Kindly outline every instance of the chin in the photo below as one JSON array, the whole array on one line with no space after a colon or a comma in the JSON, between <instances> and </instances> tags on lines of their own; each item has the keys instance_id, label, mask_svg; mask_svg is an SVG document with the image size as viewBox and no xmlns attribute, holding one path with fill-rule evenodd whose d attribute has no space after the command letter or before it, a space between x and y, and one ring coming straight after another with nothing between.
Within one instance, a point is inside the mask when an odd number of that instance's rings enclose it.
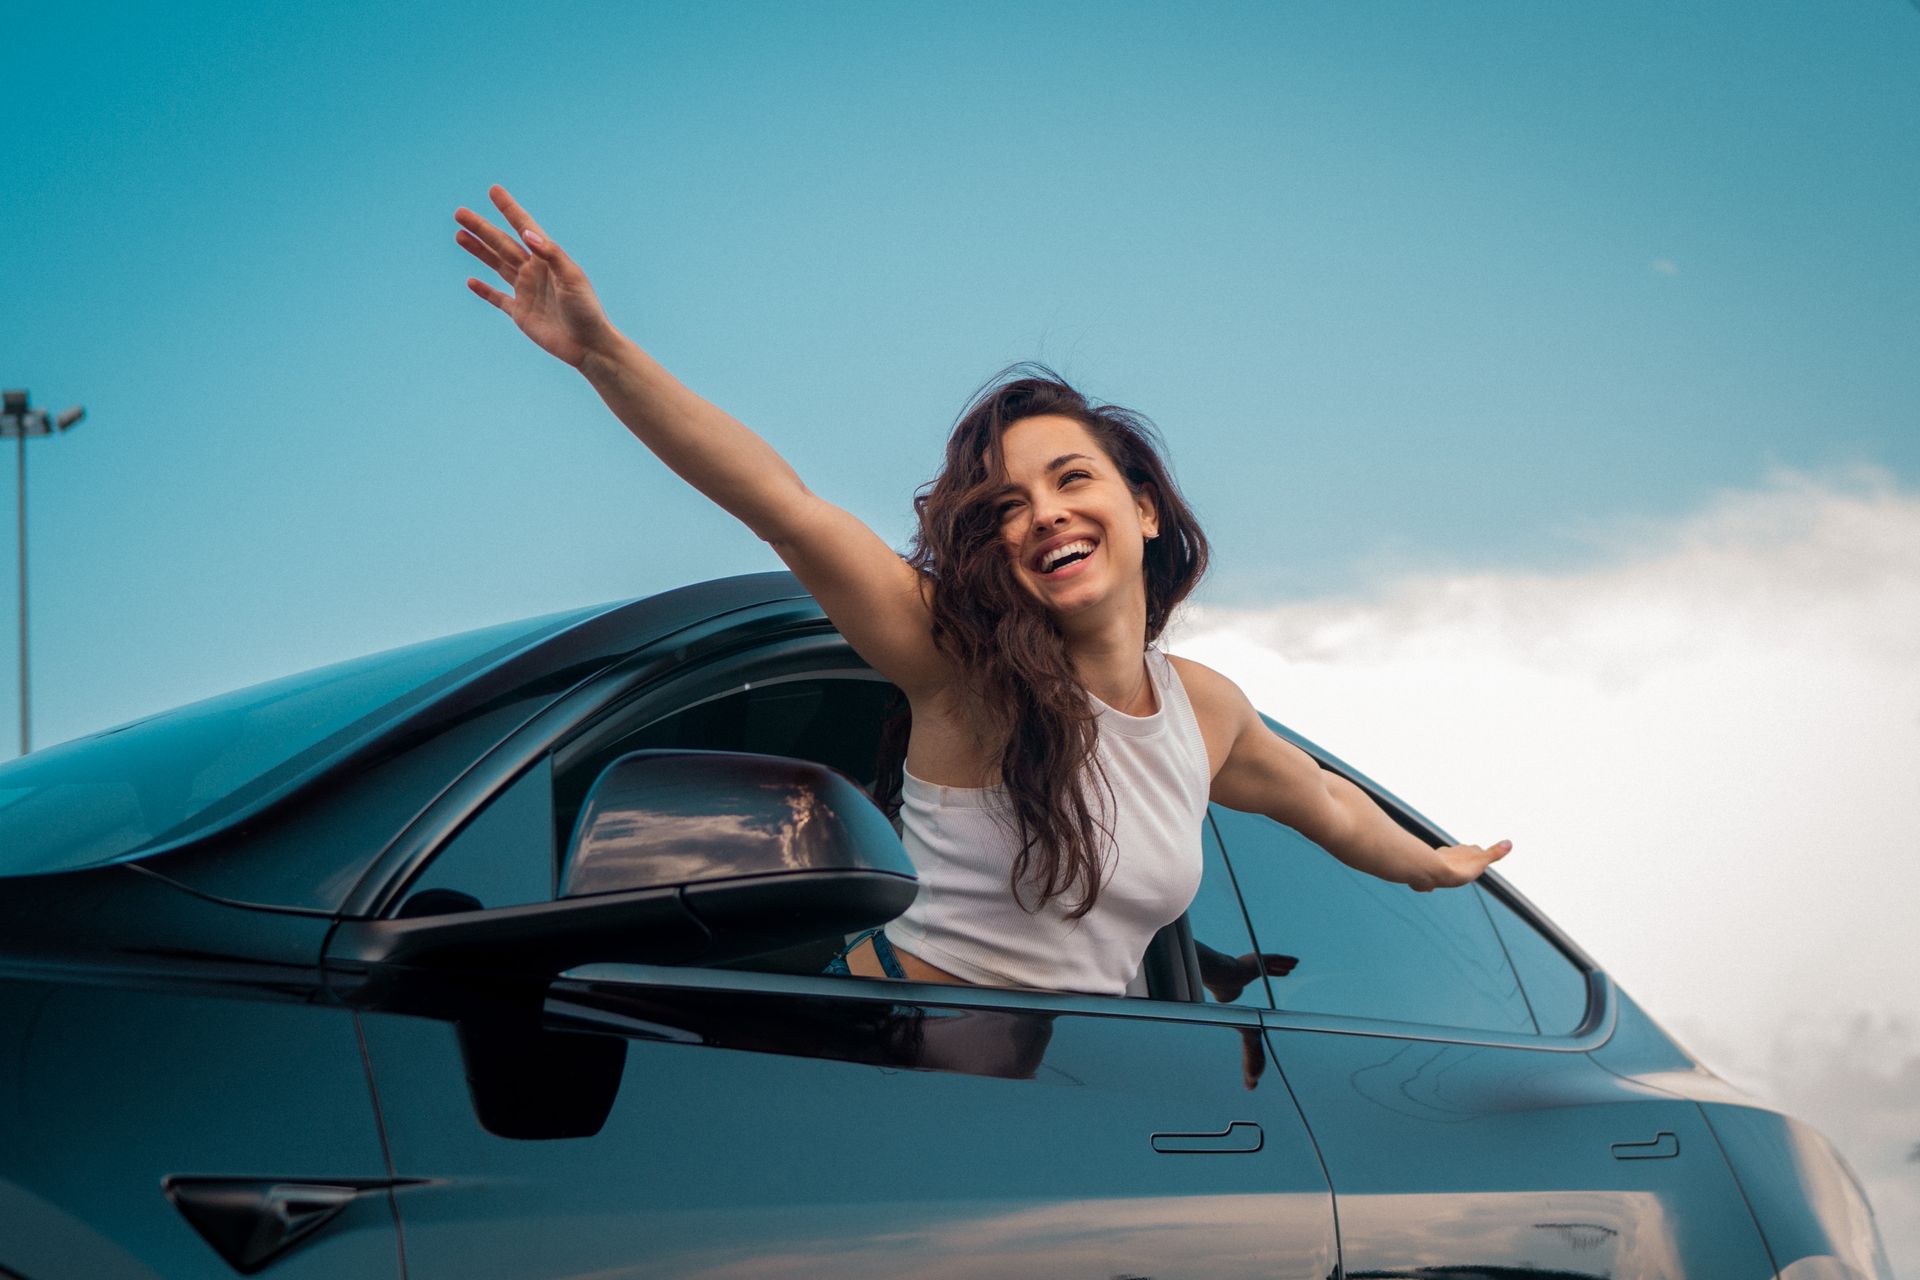
<instances>
[{"instance_id":1,"label":"chin","mask_svg":"<svg viewBox=\"0 0 1920 1280\"><path fill-rule=\"evenodd\" d=\"M1071 589L1052 593L1043 587L1035 588L1035 593L1049 613L1062 617L1070 617L1097 607L1111 599L1114 593L1111 587L1103 587L1098 583L1081 584L1075 583Z\"/></svg>"}]
</instances>

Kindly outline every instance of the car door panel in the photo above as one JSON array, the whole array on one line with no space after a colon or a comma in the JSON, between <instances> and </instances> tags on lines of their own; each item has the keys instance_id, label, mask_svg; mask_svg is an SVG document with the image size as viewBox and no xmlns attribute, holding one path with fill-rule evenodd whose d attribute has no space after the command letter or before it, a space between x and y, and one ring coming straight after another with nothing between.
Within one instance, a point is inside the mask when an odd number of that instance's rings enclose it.
<instances>
[{"instance_id":1,"label":"car door panel","mask_svg":"<svg viewBox=\"0 0 1920 1280\"><path fill-rule=\"evenodd\" d=\"M98 982L0 982L0 1054L11 1100L0 1136L0 1262L38 1280L116 1280L155 1276L224 1280L236 1273L202 1231L220 1228L195 1210L193 1193L219 1184L225 1192L225 1225L263 1249L278 1243L276 1213L311 1214L269 1265L274 1277L395 1276L400 1267L389 1176L351 1011L284 999L223 997L182 982L148 981L118 989ZM315 1208L287 1190L325 1186L328 1204Z\"/></svg>"},{"instance_id":2,"label":"car door panel","mask_svg":"<svg viewBox=\"0 0 1920 1280\"><path fill-rule=\"evenodd\" d=\"M1262 1013L1272 1054L1294 1090L1334 1187L1347 1275L1488 1274L1744 1278L1770 1275L1769 1259L1735 1183L1696 1106L1609 1073L1583 1053L1604 1033L1600 1021L1579 1037L1543 1035L1492 918L1469 888L1422 894L1354 872L1292 830L1265 818L1216 809L1214 818L1259 946L1290 954L1298 966L1270 982L1278 1010Z\"/></svg>"},{"instance_id":3,"label":"car door panel","mask_svg":"<svg viewBox=\"0 0 1920 1280\"><path fill-rule=\"evenodd\" d=\"M410 1276L900 1276L1168 1275L1325 1278L1336 1264L1331 1200L1316 1156L1277 1072L1246 1086L1245 1045L1255 1014L1226 1011L1244 1026L1186 1016L1103 1015L1070 998L987 992L956 1000L953 990L857 980L602 967L555 985L545 1008L546 1026L624 1045L624 1065L603 1126L591 1135L538 1141L491 1134L475 1112L455 1029L432 1018L371 1014L367 1037L398 1172L423 1181L399 1194ZM1156 1150L1156 1140L1231 1133L1235 1150Z\"/></svg>"},{"instance_id":4,"label":"car door panel","mask_svg":"<svg viewBox=\"0 0 1920 1280\"><path fill-rule=\"evenodd\" d=\"M1625 1082L1576 1052L1272 1026L1271 1050L1295 1088L1335 1190L1348 1275L1527 1274L1764 1280L1772 1267L1724 1159L1695 1106Z\"/></svg>"}]
</instances>

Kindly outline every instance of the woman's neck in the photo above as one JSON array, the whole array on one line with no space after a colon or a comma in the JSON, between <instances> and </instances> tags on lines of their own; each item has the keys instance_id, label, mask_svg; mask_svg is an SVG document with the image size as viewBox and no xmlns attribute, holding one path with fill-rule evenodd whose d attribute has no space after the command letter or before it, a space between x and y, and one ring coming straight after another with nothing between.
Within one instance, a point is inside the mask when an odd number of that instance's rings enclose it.
<instances>
[{"instance_id":1,"label":"woman's neck","mask_svg":"<svg viewBox=\"0 0 1920 1280\"><path fill-rule=\"evenodd\" d=\"M1085 620L1083 625L1067 630L1067 655L1083 688L1108 706L1129 714L1146 715L1157 709L1145 667L1145 610L1143 600L1136 609L1114 611L1111 617Z\"/></svg>"}]
</instances>

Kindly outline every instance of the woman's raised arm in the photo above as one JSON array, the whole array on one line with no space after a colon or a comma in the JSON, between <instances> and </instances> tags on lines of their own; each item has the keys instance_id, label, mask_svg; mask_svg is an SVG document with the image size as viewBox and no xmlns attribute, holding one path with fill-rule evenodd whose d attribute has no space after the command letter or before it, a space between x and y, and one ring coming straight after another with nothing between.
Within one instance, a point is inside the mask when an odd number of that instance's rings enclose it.
<instances>
[{"instance_id":1,"label":"woman's raised arm","mask_svg":"<svg viewBox=\"0 0 1920 1280\"><path fill-rule=\"evenodd\" d=\"M756 433L687 388L612 325L581 268L545 235L505 190L496 184L488 193L514 235L465 208L456 211L458 243L501 277L511 293L469 277L469 289L507 314L542 349L580 370L617 417L671 469L767 542L815 597L859 654L912 697L945 684L949 666L933 644L920 576L858 518L812 493L782 457Z\"/></svg>"}]
</instances>

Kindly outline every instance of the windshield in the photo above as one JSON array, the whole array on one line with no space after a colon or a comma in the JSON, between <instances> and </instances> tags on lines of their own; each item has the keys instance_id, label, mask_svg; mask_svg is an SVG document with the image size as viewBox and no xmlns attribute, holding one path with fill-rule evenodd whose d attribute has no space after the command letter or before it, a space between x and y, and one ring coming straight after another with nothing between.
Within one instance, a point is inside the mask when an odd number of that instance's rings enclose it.
<instances>
[{"instance_id":1,"label":"windshield","mask_svg":"<svg viewBox=\"0 0 1920 1280\"><path fill-rule=\"evenodd\" d=\"M64 871L107 862L201 831L263 799L375 727L530 641L598 611L586 609L477 630L341 663L197 702L37 752L0 767L0 876Z\"/></svg>"}]
</instances>

